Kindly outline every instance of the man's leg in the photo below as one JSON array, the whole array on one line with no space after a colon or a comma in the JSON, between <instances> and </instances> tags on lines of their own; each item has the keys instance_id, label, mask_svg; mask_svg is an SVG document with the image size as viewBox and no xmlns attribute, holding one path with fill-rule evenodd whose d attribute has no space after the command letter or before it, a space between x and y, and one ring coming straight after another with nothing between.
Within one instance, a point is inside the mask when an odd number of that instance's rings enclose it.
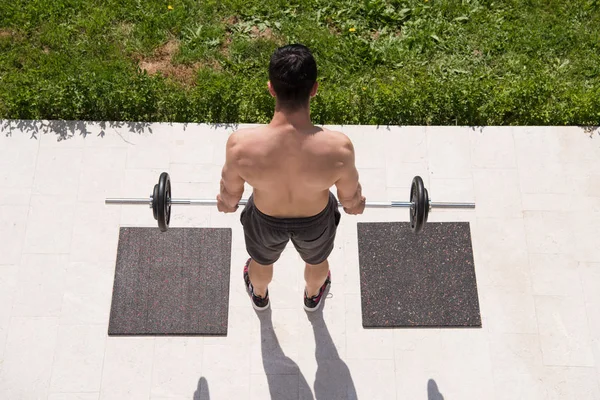
<instances>
[{"instance_id":1,"label":"man's leg","mask_svg":"<svg viewBox=\"0 0 600 400\"><path fill-rule=\"evenodd\" d=\"M309 298L317 295L321 287L324 283L328 275L329 269L329 264L327 260L315 265L306 263L304 277L305 275L306 287L307 295Z\"/></svg>"},{"instance_id":2,"label":"man's leg","mask_svg":"<svg viewBox=\"0 0 600 400\"><path fill-rule=\"evenodd\" d=\"M251 260L248 269L248 273L253 289L255 295L259 296L264 298L266 294L268 284L271 282L273 274L273 264L263 265Z\"/></svg>"}]
</instances>

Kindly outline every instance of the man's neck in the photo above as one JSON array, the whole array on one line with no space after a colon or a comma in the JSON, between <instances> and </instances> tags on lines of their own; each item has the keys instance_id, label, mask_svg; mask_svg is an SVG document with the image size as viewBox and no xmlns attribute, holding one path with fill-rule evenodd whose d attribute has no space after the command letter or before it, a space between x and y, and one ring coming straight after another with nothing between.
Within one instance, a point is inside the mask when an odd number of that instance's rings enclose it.
<instances>
[{"instance_id":1,"label":"man's neck","mask_svg":"<svg viewBox=\"0 0 600 400\"><path fill-rule=\"evenodd\" d=\"M309 107L304 108L300 108L293 111L281 108L282 107L276 105L274 115L270 123L271 126L286 125L291 125L298 129L305 129L309 128L313 126L310 116L310 111Z\"/></svg>"}]
</instances>

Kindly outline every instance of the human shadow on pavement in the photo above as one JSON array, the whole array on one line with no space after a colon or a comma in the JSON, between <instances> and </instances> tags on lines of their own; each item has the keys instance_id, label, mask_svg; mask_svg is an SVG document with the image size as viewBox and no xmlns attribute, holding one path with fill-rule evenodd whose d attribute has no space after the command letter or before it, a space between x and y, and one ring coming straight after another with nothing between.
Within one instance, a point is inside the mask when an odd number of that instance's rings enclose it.
<instances>
[{"instance_id":1,"label":"human shadow on pavement","mask_svg":"<svg viewBox=\"0 0 600 400\"><path fill-rule=\"evenodd\" d=\"M205 377L201 377L199 380L197 389L194 393L193 400L210 400L210 397L208 385L207 381Z\"/></svg>"},{"instance_id":2,"label":"human shadow on pavement","mask_svg":"<svg viewBox=\"0 0 600 400\"><path fill-rule=\"evenodd\" d=\"M434 379L429 379L427 386L428 400L444 400L443 396L439 391L437 384Z\"/></svg>"},{"instance_id":3,"label":"human shadow on pavement","mask_svg":"<svg viewBox=\"0 0 600 400\"><path fill-rule=\"evenodd\" d=\"M264 370L267 377L271 399L275 399L279 400L290 399L313 400L311 389L296 363L291 359L285 355L279 343L274 330L272 322L272 313L270 308L256 313L260 321L261 329L261 351Z\"/></svg>"},{"instance_id":4,"label":"human shadow on pavement","mask_svg":"<svg viewBox=\"0 0 600 400\"><path fill-rule=\"evenodd\" d=\"M312 325L316 344L315 351L315 355L317 363L317 369L314 386L314 391L316 400L336 399L353 400L357 399L357 395L354 383L348 367L342 359L340 358L323 317L323 306L320 309L313 312L307 313L308 318Z\"/></svg>"}]
</instances>

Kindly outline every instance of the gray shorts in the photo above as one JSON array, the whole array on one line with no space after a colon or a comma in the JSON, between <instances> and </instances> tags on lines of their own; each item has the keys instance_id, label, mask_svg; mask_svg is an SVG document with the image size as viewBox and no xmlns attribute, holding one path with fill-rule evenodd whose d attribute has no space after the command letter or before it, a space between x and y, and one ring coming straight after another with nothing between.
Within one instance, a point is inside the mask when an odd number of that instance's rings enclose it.
<instances>
[{"instance_id":1,"label":"gray shorts","mask_svg":"<svg viewBox=\"0 0 600 400\"><path fill-rule=\"evenodd\" d=\"M325 209L315 216L300 218L277 218L264 214L255 207L252 195L241 214L240 219L244 229L246 248L251 258L256 262L263 265L268 265L276 262L290 239L304 261L309 264L318 264L326 260L333 250L336 231L341 215L338 209L338 201L330 191L329 202Z\"/></svg>"}]
</instances>

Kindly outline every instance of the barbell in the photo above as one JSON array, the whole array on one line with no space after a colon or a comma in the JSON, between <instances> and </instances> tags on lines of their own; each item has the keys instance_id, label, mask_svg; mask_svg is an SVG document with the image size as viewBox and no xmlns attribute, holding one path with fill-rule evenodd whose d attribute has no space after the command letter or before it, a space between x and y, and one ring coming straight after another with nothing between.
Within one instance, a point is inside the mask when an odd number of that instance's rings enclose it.
<instances>
[{"instance_id":1,"label":"barbell","mask_svg":"<svg viewBox=\"0 0 600 400\"><path fill-rule=\"evenodd\" d=\"M178 205L217 206L217 200L205 199L175 199L171 197L171 184L169 174L163 171L160 175L158 183L154 186L153 191L149 198L105 198L105 205L148 205L152 210L154 218L158 221L159 229L163 232L167 231L169 226L171 213L171 205ZM415 176L412 181L410 192L410 201L366 202L366 208L391 208L400 207L409 208L410 227L414 233L420 232L423 226L427 222L430 209L435 208L475 208L475 203L453 202L432 202L420 176ZM247 204L248 199L241 199L237 205L243 206ZM338 207L343 205L338 202Z\"/></svg>"}]
</instances>

